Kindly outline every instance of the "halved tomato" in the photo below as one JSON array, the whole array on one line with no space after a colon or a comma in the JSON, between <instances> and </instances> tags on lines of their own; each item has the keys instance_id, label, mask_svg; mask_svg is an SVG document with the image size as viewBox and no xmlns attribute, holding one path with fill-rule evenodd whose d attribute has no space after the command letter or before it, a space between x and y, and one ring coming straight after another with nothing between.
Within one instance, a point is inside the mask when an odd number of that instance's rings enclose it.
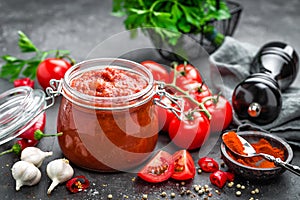
<instances>
[{"instance_id":1,"label":"halved tomato","mask_svg":"<svg viewBox=\"0 0 300 200\"><path fill-rule=\"evenodd\" d=\"M176 152L173 154L174 166L174 172L172 176L170 177L176 180L186 180L194 178L196 170L195 169L195 165L193 159L191 155L188 151L184 149L185 150L180 150Z\"/></svg>"},{"instance_id":2,"label":"halved tomato","mask_svg":"<svg viewBox=\"0 0 300 200\"><path fill-rule=\"evenodd\" d=\"M165 151L161 150L138 172L138 176L144 180L148 182L155 183L163 182L171 177L174 171L174 165L172 157L172 155Z\"/></svg>"}]
</instances>

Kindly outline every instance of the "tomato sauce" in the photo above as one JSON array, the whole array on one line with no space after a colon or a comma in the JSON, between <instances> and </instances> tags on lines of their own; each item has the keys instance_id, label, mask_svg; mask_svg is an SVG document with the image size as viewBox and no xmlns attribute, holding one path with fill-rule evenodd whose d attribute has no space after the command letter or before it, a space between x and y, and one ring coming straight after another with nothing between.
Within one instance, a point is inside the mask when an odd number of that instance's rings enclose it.
<instances>
[{"instance_id":1,"label":"tomato sauce","mask_svg":"<svg viewBox=\"0 0 300 200\"><path fill-rule=\"evenodd\" d=\"M158 121L153 102L153 96L154 86L151 90L134 100L139 103L123 102L124 108L101 109L101 105L89 100L84 101L76 97L67 87L63 87L63 96L60 106L58 115L57 128L59 132L63 132L62 136L58 137L58 141L64 156L77 166L91 170L103 172L130 170L145 161L155 148L158 137ZM81 74L70 80L69 85L81 94L85 94L100 97L122 97L137 93L144 90L148 85L147 79L143 75L127 70L107 67L96 70L85 71ZM82 102L85 102L83 106Z\"/></svg>"},{"instance_id":2,"label":"tomato sauce","mask_svg":"<svg viewBox=\"0 0 300 200\"><path fill-rule=\"evenodd\" d=\"M119 69L109 68L111 67L107 67L99 70L94 70L85 72L80 76L72 80L71 87L75 88L78 91L85 94L100 97L112 97L127 96L139 92L147 86L147 83L145 79L143 79L137 74Z\"/></svg>"}]
</instances>

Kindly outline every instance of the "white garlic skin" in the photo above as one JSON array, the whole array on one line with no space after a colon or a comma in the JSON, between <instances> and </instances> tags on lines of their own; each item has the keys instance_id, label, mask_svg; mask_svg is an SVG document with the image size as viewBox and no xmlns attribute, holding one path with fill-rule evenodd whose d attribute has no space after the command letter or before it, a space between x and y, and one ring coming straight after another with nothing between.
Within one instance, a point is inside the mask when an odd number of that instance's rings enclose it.
<instances>
[{"instance_id":1,"label":"white garlic skin","mask_svg":"<svg viewBox=\"0 0 300 200\"><path fill-rule=\"evenodd\" d=\"M48 163L46 170L48 176L52 181L51 185L50 186L47 191L47 194L51 194L52 190L59 184L67 181L72 178L73 174L74 176L74 171L69 162L67 159L61 158L63 159L57 159L52 161Z\"/></svg>"},{"instance_id":2,"label":"white garlic skin","mask_svg":"<svg viewBox=\"0 0 300 200\"><path fill-rule=\"evenodd\" d=\"M40 167L42 165L43 161L45 158L53 155L53 152L45 152L36 147L28 147L23 150L22 150L20 159L24 161L26 161L34 164L35 166Z\"/></svg>"},{"instance_id":3,"label":"white garlic skin","mask_svg":"<svg viewBox=\"0 0 300 200\"><path fill-rule=\"evenodd\" d=\"M31 186L36 184L39 183L39 182L41 178L41 173L39 169L33 164L25 161L17 161L12 167L12 175L13 177L16 181L16 190L19 191L22 186Z\"/></svg>"}]
</instances>

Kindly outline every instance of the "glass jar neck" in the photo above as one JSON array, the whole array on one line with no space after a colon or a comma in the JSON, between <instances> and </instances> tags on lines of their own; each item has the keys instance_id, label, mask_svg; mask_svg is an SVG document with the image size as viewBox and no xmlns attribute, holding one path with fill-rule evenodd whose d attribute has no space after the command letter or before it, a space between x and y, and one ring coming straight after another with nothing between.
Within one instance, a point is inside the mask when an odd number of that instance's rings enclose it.
<instances>
[{"instance_id":1,"label":"glass jar neck","mask_svg":"<svg viewBox=\"0 0 300 200\"><path fill-rule=\"evenodd\" d=\"M102 58L98 59L87 60L82 62L75 65L67 71L62 82L62 93L64 97L73 103L80 106L92 109L107 110L111 110L126 109L131 107L135 107L143 104L151 99L155 93L155 89L153 77L151 72L146 68L140 64L135 62L123 59L115 58ZM104 69L108 67L117 69L135 74L146 81L147 83L146 87L140 91L126 96L104 97L89 95L80 92L75 88L71 87L71 81L75 78L81 76L85 72Z\"/></svg>"}]
</instances>

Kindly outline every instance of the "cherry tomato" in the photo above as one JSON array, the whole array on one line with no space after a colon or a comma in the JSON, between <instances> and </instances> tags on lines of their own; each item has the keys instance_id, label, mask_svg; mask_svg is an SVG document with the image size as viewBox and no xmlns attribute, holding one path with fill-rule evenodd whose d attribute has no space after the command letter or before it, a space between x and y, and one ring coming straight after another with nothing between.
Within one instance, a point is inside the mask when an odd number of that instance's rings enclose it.
<instances>
[{"instance_id":1,"label":"cherry tomato","mask_svg":"<svg viewBox=\"0 0 300 200\"><path fill-rule=\"evenodd\" d=\"M213 99L210 97L204 98L203 101L206 108L210 113L212 115L211 122L211 127L210 125L211 132L220 132L225 129L229 126L232 120L233 116L232 107L228 100L222 96L214 96Z\"/></svg>"},{"instance_id":2,"label":"cherry tomato","mask_svg":"<svg viewBox=\"0 0 300 200\"><path fill-rule=\"evenodd\" d=\"M220 188L223 188L227 181L228 180L226 172L219 170L216 171L211 174L210 175L210 180L213 185L215 185Z\"/></svg>"},{"instance_id":3,"label":"cherry tomato","mask_svg":"<svg viewBox=\"0 0 300 200\"><path fill-rule=\"evenodd\" d=\"M170 123L173 118L176 117L174 113L169 109L167 108L163 108L159 106L156 107L157 111L157 115L159 120L159 124L160 130L165 131L163 132L168 132ZM176 104L171 102L171 100L166 97L162 97L161 102L161 103L165 105L165 106L172 107L175 109L182 110ZM191 105L184 99L183 98L181 103L182 103L184 107L183 109L187 111L188 110L191 108Z\"/></svg>"},{"instance_id":4,"label":"cherry tomato","mask_svg":"<svg viewBox=\"0 0 300 200\"><path fill-rule=\"evenodd\" d=\"M190 153L186 150L179 150L173 154L174 166L174 172L171 177L172 178L176 180L186 180L194 178L195 174L195 167L193 159Z\"/></svg>"},{"instance_id":5,"label":"cherry tomato","mask_svg":"<svg viewBox=\"0 0 300 200\"><path fill-rule=\"evenodd\" d=\"M176 117L173 118L169 125L169 129L168 132L171 139L174 144L182 148L184 148L190 150L199 148L205 141L208 137L209 135L210 123L208 119L203 112L195 112L187 114L188 117L187 117L182 120L181 120Z\"/></svg>"},{"instance_id":6,"label":"cherry tomato","mask_svg":"<svg viewBox=\"0 0 300 200\"><path fill-rule=\"evenodd\" d=\"M204 83L200 83L202 84L190 84L192 85L186 87L189 87L190 94L193 98L199 102L202 102L203 98L211 96L212 94L210 90L206 84Z\"/></svg>"},{"instance_id":7,"label":"cherry tomato","mask_svg":"<svg viewBox=\"0 0 300 200\"><path fill-rule=\"evenodd\" d=\"M138 172L138 176L144 180L148 182L155 183L157 183L165 181L171 177L174 171L174 163L171 155L167 152L161 150Z\"/></svg>"},{"instance_id":8,"label":"cherry tomato","mask_svg":"<svg viewBox=\"0 0 300 200\"><path fill-rule=\"evenodd\" d=\"M176 85L182 85L184 80L188 80L192 81L192 80L196 81L200 83L202 82L202 79L200 73L193 65L184 63L185 64L178 64L180 65L176 66L176 70L178 71L176 79ZM170 80L171 82L174 78L174 70L170 72Z\"/></svg>"},{"instance_id":9,"label":"cherry tomato","mask_svg":"<svg viewBox=\"0 0 300 200\"><path fill-rule=\"evenodd\" d=\"M152 72L154 79L154 80L161 81L167 83L169 82L169 74L167 70L160 64L154 61L148 60L141 62L142 65L146 67Z\"/></svg>"},{"instance_id":10,"label":"cherry tomato","mask_svg":"<svg viewBox=\"0 0 300 200\"><path fill-rule=\"evenodd\" d=\"M198 160L198 164L200 167L204 172L214 172L218 170L219 170L219 166L217 162L217 160L216 162L213 158L207 157L203 157Z\"/></svg>"},{"instance_id":11,"label":"cherry tomato","mask_svg":"<svg viewBox=\"0 0 300 200\"><path fill-rule=\"evenodd\" d=\"M37 79L42 88L45 89L50 86L50 83L49 83L51 79L55 79L59 80L64 77L65 72L71 67L71 64L65 60L64 59L54 58L47 58L38 65L37 72Z\"/></svg>"},{"instance_id":12,"label":"cherry tomato","mask_svg":"<svg viewBox=\"0 0 300 200\"><path fill-rule=\"evenodd\" d=\"M167 132L168 130L169 124L171 120L175 115L171 111L170 109L163 108L159 106L156 106L157 114L158 119L159 123L160 130ZM174 107L175 106L168 98L164 97L162 97L161 102L163 104L166 106Z\"/></svg>"}]
</instances>

